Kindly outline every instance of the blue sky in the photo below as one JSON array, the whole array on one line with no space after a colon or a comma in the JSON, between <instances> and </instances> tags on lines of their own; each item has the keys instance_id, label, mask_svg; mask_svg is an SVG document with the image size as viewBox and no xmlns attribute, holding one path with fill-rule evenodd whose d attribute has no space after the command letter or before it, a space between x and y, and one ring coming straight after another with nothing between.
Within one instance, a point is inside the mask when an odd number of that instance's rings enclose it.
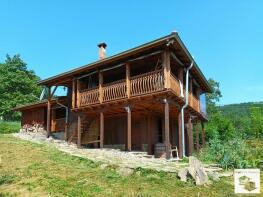
<instances>
[{"instance_id":1,"label":"blue sky","mask_svg":"<svg viewBox=\"0 0 263 197\"><path fill-rule=\"evenodd\" d=\"M220 103L224 104L255 101L263 101L263 65L262 61L263 51L263 1L249 0L192 1L188 0L158 1L153 0L113 1L59 0L47 0L43 1L29 0L18 1L10 0L0 0L0 61L4 61L6 53L13 55L19 53L28 64L29 68L34 70L43 79L97 60L97 42L104 41L108 44L107 55L109 56L168 34L174 30L178 31L180 36L207 78L212 78L219 81L223 97Z\"/></svg>"}]
</instances>

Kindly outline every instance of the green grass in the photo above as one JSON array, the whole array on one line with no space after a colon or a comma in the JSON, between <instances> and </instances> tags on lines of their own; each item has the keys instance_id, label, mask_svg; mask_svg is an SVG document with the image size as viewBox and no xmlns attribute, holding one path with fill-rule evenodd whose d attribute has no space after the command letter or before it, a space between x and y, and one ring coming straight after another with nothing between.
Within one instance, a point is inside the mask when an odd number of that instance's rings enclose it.
<instances>
[{"instance_id":1,"label":"green grass","mask_svg":"<svg viewBox=\"0 0 263 197\"><path fill-rule=\"evenodd\" d=\"M12 122L4 121L0 121L0 134L5 134L18 132L19 131L21 127L20 122Z\"/></svg>"},{"instance_id":2,"label":"green grass","mask_svg":"<svg viewBox=\"0 0 263 197\"><path fill-rule=\"evenodd\" d=\"M0 153L1 157L0 170L0 196L72 196L138 196L142 197L147 196L189 196L187 197L197 196L213 196L234 196L233 178L224 178L217 182L209 186L195 186L192 182L184 183L180 181L174 173L156 172L151 170L137 169L131 176L125 177L120 176L116 171L116 166L111 166L102 170L99 163L95 163L89 160L69 155L46 145L36 144L18 139L9 135L0 135Z\"/></svg>"}]
</instances>

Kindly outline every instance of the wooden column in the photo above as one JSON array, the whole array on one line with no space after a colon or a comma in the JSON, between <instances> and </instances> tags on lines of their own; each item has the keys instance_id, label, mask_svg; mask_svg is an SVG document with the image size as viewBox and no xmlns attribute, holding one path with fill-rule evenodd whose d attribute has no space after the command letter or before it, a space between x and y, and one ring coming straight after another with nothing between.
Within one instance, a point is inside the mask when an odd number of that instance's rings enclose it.
<instances>
[{"instance_id":1,"label":"wooden column","mask_svg":"<svg viewBox=\"0 0 263 197\"><path fill-rule=\"evenodd\" d=\"M72 84L72 108L73 110L76 106L76 79L73 79Z\"/></svg>"},{"instance_id":2,"label":"wooden column","mask_svg":"<svg viewBox=\"0 0 263 197\"><path fill-rule=\"evenodd\" d=\"M80 82L78 78L77 83L77 106L79 109L81 101L80 100Z\"/></svg>"},{"instance_id":3,"label":"wooden column","mask_svg":"<svg viewBox=\"0 0 263 197\"><path fill-rule=\"evenodd\" d=\"M65 141L67 141L68 137L68 123L65 123L65 127L64 136Z\"/></svg>"},{"instance_id":4,"label":"wooden column","mask_svg":"<svg viewBox=\"0 0 263 197\"><path fill-rule=\"evenodd\" d=\"M204 124L205 123L201 122L202 130L202 144L203 148L205 145L205 129Z\"/></svg>"},{"instance_id":5,"label":"wooden column","mask_svg":"<svg viewBox=\"0 0 263 197\"><path fill-rule=\"evenodd\" d=\"M198 152L199 148L199 126L197 123L195 127L196 131L196 149Z\"/></svg>"},{"instance_id":6,"label":"wooden column","mask_svg":"<svg viewBox=\"0 0 263 197\"><path fill-rule=\"evenodd\" d=\"M127 62L126 67L126 81L127 93L127 97L130 98L131 92L131 88L130 83L131 85L130 80L130 66Z\"/></svg>"},{"instance_id":7,"label":"wooden column","mask_svg":"<svg viewBox=\"0 0 263 197\"><path fill-rule=\"evenodd\" d=\"M102 88L103 84L103 76L102 72L99 72L99 100L101 104L103 101L103 86Z\"/></svg>"},{"instance_id":8,"label":"wooden column","mask_svg":"<svg viewBox=\"0 0 263 197\"><path fill-rule=\"evenodd\" d=\"M181 159L183 156L183 151L182 136L182 114L180 109L178 116L178 154Z\"/></svg>"},{"instance_id":9,"label":"wooden column","mask_svg":"<svg viewBox=\"0 0 263 197\"><path fill-rule=\"evenodd\" d=\"M100 148L103 148L104 144L104 113L102 112L100 112Z\"/></svg>"},{"instance_id":10,"label":"wooden column","mask_svg":"<svg viewBox=\"0 0 263 197\"><path fill-rule=\"evenodd\" d=\"M166 158L169 159L170 157L170 152L171 148L170 139L169 140L170 136L170 130L169 115L169 103L166 98L165 100L164 98L165 106L165 120L164 118L165 122L164 120L165 124L165 140L166 154Z\"/></svg>"},{"instance_id":11,"label":"wooden column","mask_svg":"<svg viewBox=\"0 0 263 197\"><path fill-rule=\"evenodd\" d=\"M148 114L147 117L147 134L148 140L147 138L148 148L148 154L153 154L153 148L152 150L153 144L153 139L152 141L153 137L152 122L152 118L151 114Z\"/></svg>"},{"instance_id":12,"label":"wooden column","mask_svg":"<svg viewBox=\"0 0 263 197\"><path fill-rule=\"evenodd\" d=\"M49 137L51 133L51 87L48 87L48 94L47 109L47 137Z\"/></svg>"},{"instance_id":13,"label":"wooden column","mask_svg":"<svg viewBox=\"0 0 263 197\"><path fill-rule=\"evenodd\" d=\"M168 89L169 87L170 89L170 78L171 74L170 61L170 53L169 48L168 49L167 47L163 53L162 59L163 63L164 71L164 87Z\"/></svg>"},{"instance_id":14,"label":"wooden column","mask_svg":"<svg viewBox=\"0 0 263 197\"><path fill-rule=\"evenodd\" d=\"M81 116L79 113L78 115L77 130L77 137L78 137L77 141L77 145L80 149L81 145Z\"/></svg>"},{"instance_id":15,"label":"wooden column","mask_svg":"<svg viewBox=\"0 0 263 197\"><path fill-rule=\"evenodd\" d=\"M193 106L193 97L192 99L193 95L193 91L191 90L193 90L192 86L193 88L192 84L193 82L191 77L189 77L189 85L188 83L189 87L189 97L190 95L189 100L189 105L192 106Z\"/></svg>"},{"instance_id":16,"label":"wooden column","mask_svg":"<svg viewBox=\"0 0 263 197\"><path fill-rule=\"evenodd\" d=\"M189 156L191 156L193 152L194 148L193 135L193 126L191 120L191 118L189 118L187 126L187 130L188 146L188 152Z\"/></svg>"},{"instance_id":17,"label":"wooden column","mask_svg":"<svg viewBox=\"0 0 263 197\"><path fill-rule=\"evenodd\" d=\"M197 87L197 92L198 106L198 112L200 112L201 111L200 106L200 98L201 88L199 87Z\"/></svg>"},{"instance_id":18,"label":"wooden column","mask_svg":"<svg viewBox=\"0 0 263 197\"><path fill-rule=\"evenodd\" d=\"M131 151L131 147L132 149L131 144L131 111L130 106L129 106L125 107L125 108L127 112L127 150L130 151Z\"/></svg>"}]
</instances>

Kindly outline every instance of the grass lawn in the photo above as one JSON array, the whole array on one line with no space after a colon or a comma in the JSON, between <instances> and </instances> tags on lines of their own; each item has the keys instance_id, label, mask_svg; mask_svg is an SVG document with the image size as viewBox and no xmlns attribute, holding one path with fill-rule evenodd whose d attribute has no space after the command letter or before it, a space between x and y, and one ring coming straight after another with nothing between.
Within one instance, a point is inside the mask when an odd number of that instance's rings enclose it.
<instances>
[{"instance_id":1,"label":"grass lawn","mask_svg":"<svg viewBox=\"0 0 263 197\"><path fill-rule=\"evenodd\" d=\"M160 173L152 171L139 169L135 171L133 175L126 177L119 176L116 172L113 166L102 170L99 163L95 163L89 160L80 158L66 154L46 145L36 144L21 140L9 135L2 135L0 137L0 154L1 158L0 169L0 197L7 196L100 196L179 196L185 196L189 197L194 196L211 196L225 196L234 196L233 178L223 178L218 182L210 186L196 186L192 183L183 183L177 178L175 174L162 172Z\"/></svg>"}]
</instances>

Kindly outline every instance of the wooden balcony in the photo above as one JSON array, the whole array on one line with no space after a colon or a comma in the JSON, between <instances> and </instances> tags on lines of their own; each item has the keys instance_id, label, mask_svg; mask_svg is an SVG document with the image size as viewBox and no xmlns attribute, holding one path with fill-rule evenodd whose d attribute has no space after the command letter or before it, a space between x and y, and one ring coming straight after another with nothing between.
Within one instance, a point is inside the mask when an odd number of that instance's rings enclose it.
<instances>
[{"instance_id":1,"label":"wooden balcony","mask_svg":"<svg viewBox=\"0 0 263 197\"><path fill-rule=\"evenodd\" d=\"M93 89L83 90L79 92L79 106L81 107L94 104L103 103L115 100L123 99L124 98L128 98L127 85L127 84L126 80L121 80L108 84L102 85L102 96L101 98L100 96L100 92L99 87L97 87ZM159 70L155 71L132 77L131 76L130 83L130 97L133 97L141 95L148 94L164 90L164 85L163 70Z\"/></svg>"},{"instance_id":2,"label":"wooden balcony","mask_svg":"<svg viewBox=\"0 0 263 197\"><path fill-rule=\"evenodd\" d=\"M143 95L150 94L158 92L165 90L164 83L164 74L163 69L131 77L129 81L130 84L125 80L116 81L112 83L106 84L101 85L101 89L98 87L90 89L87 89L79 91L79 95L77 97L78 107L84 107L90 105L109 102L127 98L130 98ZM171 73L169 80L170 80L170 89L177 97L181 98L181 89L179 80ZM199 102L197 98L193 96L191 92L189 92L189 105L195 110L199 112L200 111ZM128 88L131 91L128 95ZM127 88L127 86L128 85L131 87Z\"/></svg>"}]
</instances>

